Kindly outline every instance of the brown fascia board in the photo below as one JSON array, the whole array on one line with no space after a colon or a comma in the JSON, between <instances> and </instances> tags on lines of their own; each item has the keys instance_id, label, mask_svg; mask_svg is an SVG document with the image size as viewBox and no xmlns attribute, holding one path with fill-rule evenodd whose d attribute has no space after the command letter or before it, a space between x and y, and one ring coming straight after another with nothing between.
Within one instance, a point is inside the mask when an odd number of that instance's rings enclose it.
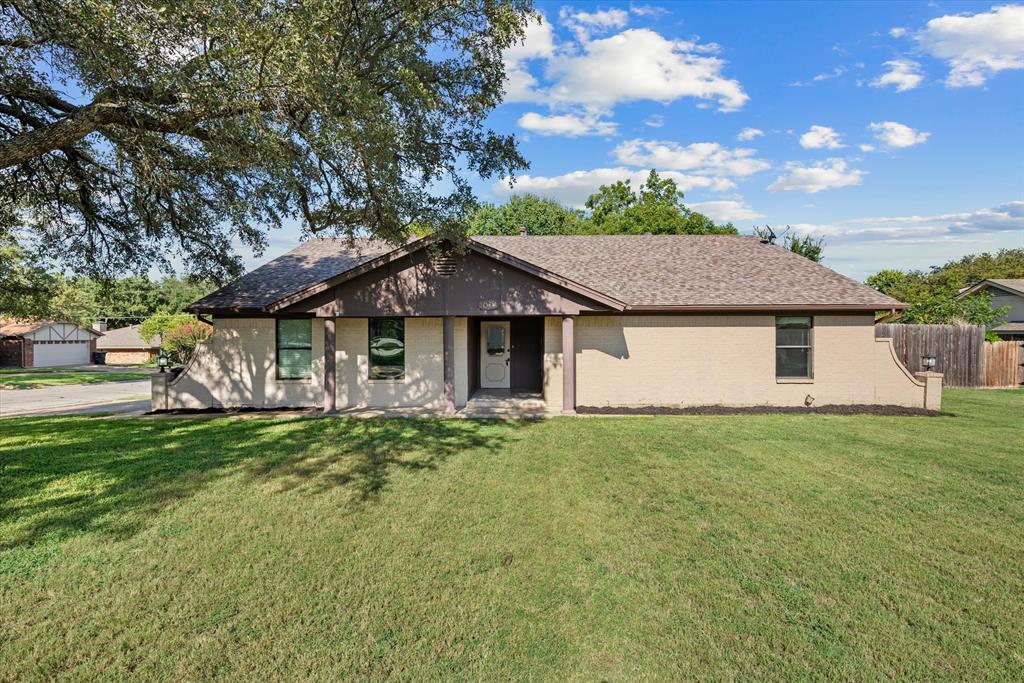
<instances>
[{"instance_id":1,"label":"brown fascia board","mask_svg":"<svg viewBox=\"0 0 1024 683\"><path fill-rule=\"evenodd\" d=\"M468 242L469 248L481 254L506 264L578 294L607 306L617 311L622 311L627 308L626 304L605 294L540 267L470 238Z\"/></svg>"}]
</instances>

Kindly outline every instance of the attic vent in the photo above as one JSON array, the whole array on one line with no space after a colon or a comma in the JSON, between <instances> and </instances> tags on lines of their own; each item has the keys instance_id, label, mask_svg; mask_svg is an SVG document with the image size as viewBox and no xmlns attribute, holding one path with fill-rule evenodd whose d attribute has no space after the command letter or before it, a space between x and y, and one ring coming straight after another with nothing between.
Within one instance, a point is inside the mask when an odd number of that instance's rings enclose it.
<instances>
[{"instance_id":1,"label":"attic vent","mask_svg":"<svg viewBox=\"0 0 1024 683\"><path fill-rule=\"evenodd\" d=\"M438 275L445 278L449 277L455 273L457 266L457 261L451 254L445 253L434 258L433 263Z\"/></svg>"}]
</instances>

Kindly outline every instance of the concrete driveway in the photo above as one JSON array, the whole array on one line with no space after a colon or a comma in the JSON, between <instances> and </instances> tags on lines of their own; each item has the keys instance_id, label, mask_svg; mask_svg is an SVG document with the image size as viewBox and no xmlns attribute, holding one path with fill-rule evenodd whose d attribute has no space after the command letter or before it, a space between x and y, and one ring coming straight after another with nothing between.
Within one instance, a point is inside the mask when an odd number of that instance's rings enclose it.
<instances>
[{"instance_id":1,"label":"concrete driveway","mask_svg":"<svg viewBox=\"0 0 1024 683\"><path fill-rule=\"evenodd\" d=\"M85 414L104 412L127 413L141 413L150 410L150 383L149 379L137 381L110 382L88 385L70 385L18 390L0 390L0 417L17 416Z\"/></svg>"}]
</instances>

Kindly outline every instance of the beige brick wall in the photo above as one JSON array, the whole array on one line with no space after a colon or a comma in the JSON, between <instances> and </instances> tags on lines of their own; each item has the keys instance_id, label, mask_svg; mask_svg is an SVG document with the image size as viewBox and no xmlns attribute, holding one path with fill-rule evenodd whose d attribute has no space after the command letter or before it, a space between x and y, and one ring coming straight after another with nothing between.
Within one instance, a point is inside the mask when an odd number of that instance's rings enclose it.
<instances>
[{"instance_id":1,"label":"beige brick wall","mask_svg":"<svg viewBox=\"0 0 1024 683\"><path fill-rule=\"evenodd\" d=\"M813 379L797 383L775 379L774 316L693 316L580 316L576 321L577 404L581 406L696 405L802 405L810 394L814 405L871 403L924 406L924 388L895 358L889 340L875 340L872 316L816 316L813 334ZM323 320L313 320L313 378L305 381L280 381L275 374L274 319L222 319L216 320L214 336L200 348L190 366L167 389L167 407L247 406L268 407L323 405ZM337 407L441 406L443 398L442 318L406 318L406 378L400 382L368 380L368 322L366 318L337 319ZM544 319L544 398L552 409L562 408L561 318L554 316ZM456 403L463 406L468 398L467 319L455 319Z\"/></svg>"},{"instance_id":2,"label":"beige brick wall","mask_svg":"<svg viewBox=\"0 0 1024 683\"><path fill-rule=\"evenodd\" d=\"M323 397L323 356L324 328L322 320L312 320L312 378L307 380L277 380L276 375L276 323L274 318L217 318L211 338L199 346L191 363L167 388L167 408L240 407L288 407L321 406Z\"/></svg>"},{"instance_id":3,"label":"beige brick wall","mask_svg":"<svg viewBox=\"0 0 1024 683\"><path fill-rule=\"evenodd\" d=\"M442 318L405 318L405 353L406 369L404 381L369 380L368 318L338 318L337 325L338 407L396 407L415 406L440 407L443 401L443 358L442 351L443 337ZM465 348L463 348L461 373L456 365L456 375L465 376ZM465 346L466 325L463 320L461 337ZM456 339L460 335L457 324Z\"/></svg>"},{"instance_id":4,"label":"beige brick wall","mask_svg":"<svg viewBox=\"0 0 1024 683\"><path fill-rule=\"evenodd\" d=\"M895 359L887 340L875 340L872 316L816 316L813 333L813 380L794 382L775 378L775 339L774 316L695 315L691 316L580 316L576 322L577 404L581 406L801 405L810 394L814 405L883 403L910 406L923 406L923 388Z\"/></svg>"}]
</instances>

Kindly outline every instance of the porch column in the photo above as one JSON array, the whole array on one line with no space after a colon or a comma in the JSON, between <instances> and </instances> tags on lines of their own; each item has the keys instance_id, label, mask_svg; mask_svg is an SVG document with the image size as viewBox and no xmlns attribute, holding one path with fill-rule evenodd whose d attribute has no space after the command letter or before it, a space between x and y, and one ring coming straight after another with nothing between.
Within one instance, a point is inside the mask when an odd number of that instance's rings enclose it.
<instances>
[{"instance_id":1,"label":"porch column","mask_svg":"<svg viewBox=\"0 0 1024 683\"><path fill-rule=\"evenodd\" d=\"M443 321L443 395L444 413L451 414L456 413L455 402L454 363L454 338L455 316L444 316Z\"/></svg>"},{"instance_id":2,"label":"porch column","mask_svg":"<svg viewBox=\"0 0 1024 683\"><path fill-rule=\"evenodd\" d=\"M561 414L575 415L576 400L575 391L575 367L574 316L563 316L562 323L563 404Z\"/></svg>"},{"instance_id":3,"label":"porch column","mask_svg":"<svg viewBox=\"0 0 1024 683\"><path fill-rule=\"evenodd\" d=\"M336 411L336 321L333 316L324 319L324 380L323 385L324 389L323 412L330 413Z\"/></svg>"}]
</instances>

